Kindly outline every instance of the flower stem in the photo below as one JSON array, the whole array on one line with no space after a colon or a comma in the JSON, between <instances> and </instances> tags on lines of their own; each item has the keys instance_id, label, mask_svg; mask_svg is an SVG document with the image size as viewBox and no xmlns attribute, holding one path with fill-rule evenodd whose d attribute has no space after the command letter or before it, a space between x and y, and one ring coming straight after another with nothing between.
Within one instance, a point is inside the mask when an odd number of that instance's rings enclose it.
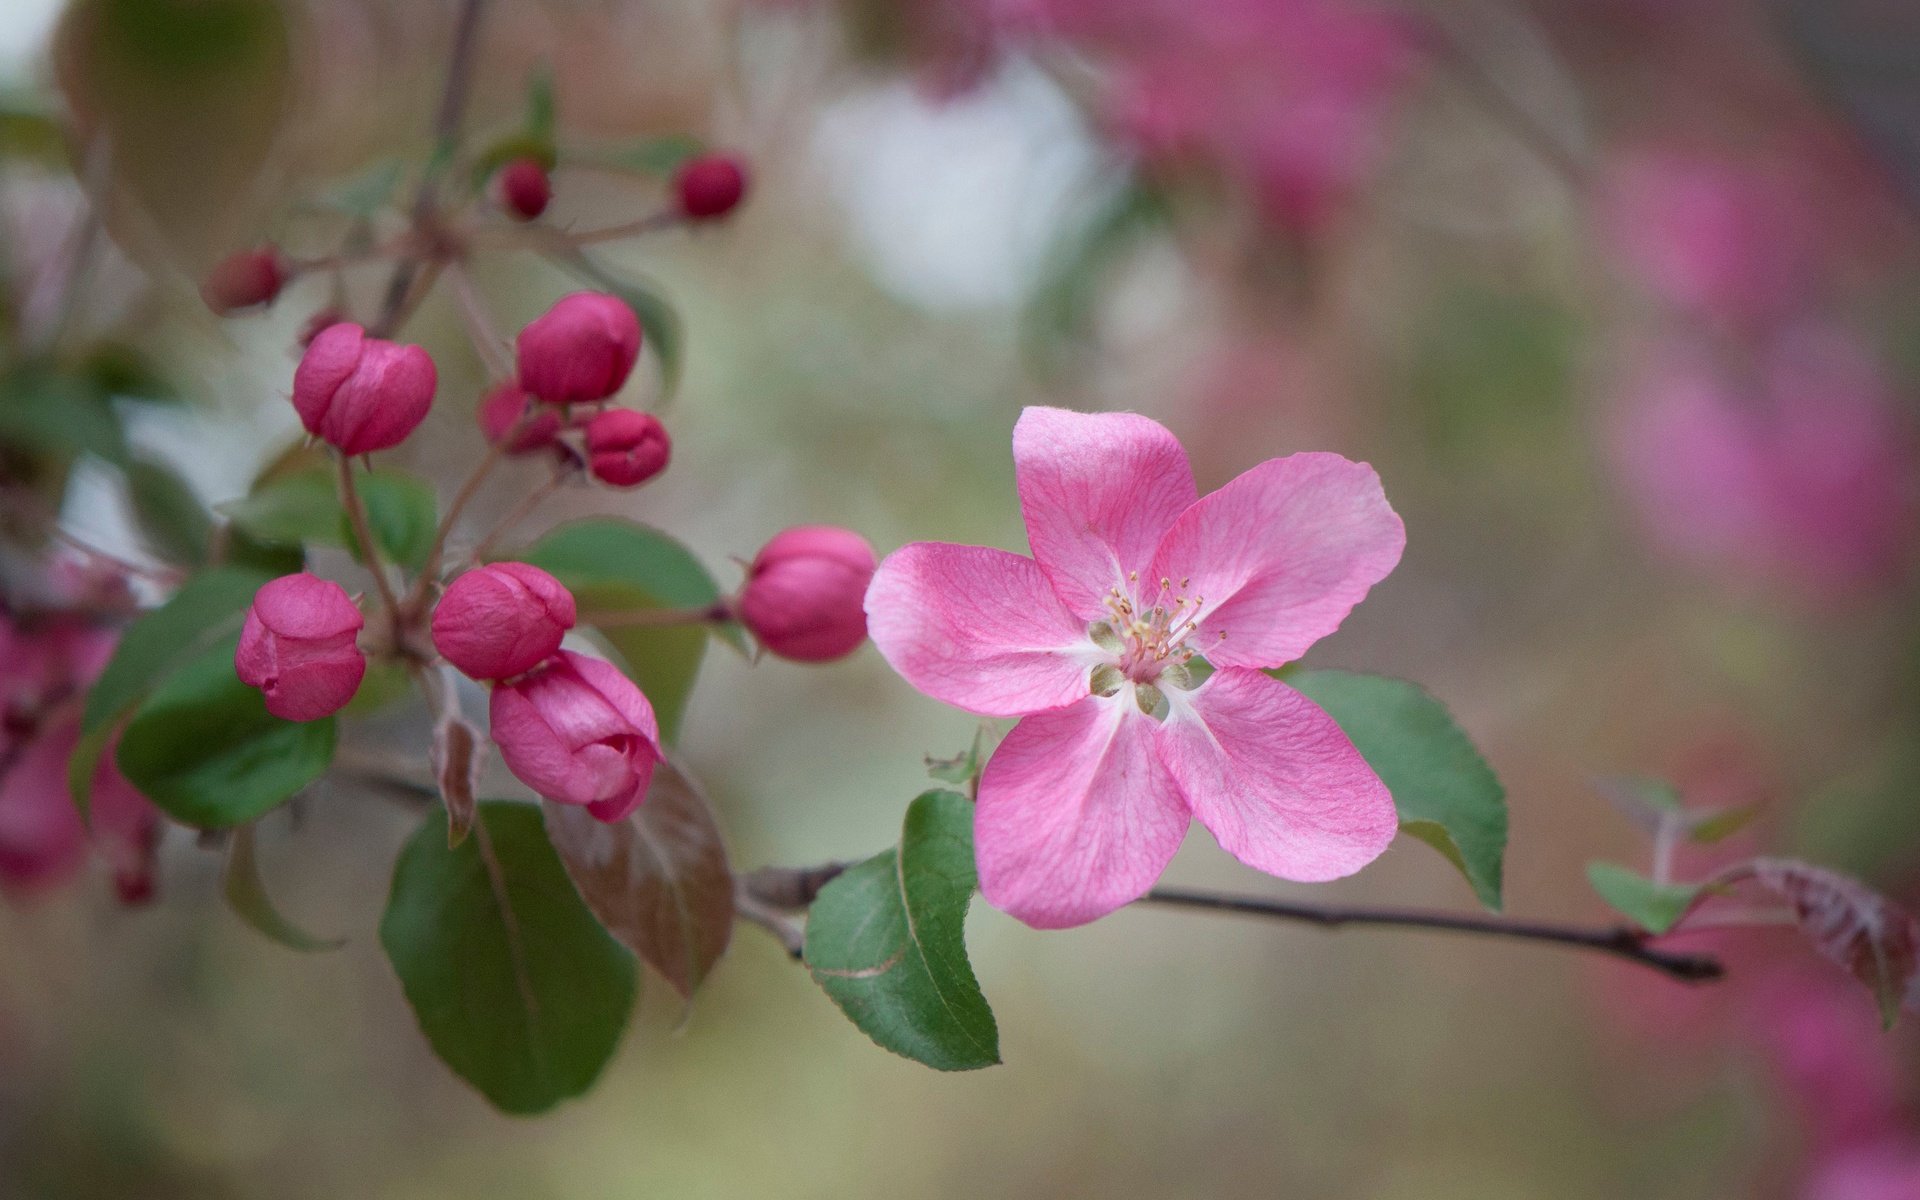
<instances>
[{"instance_id":1,"label":"flower stem","mask_svg":"<svg viewBox=\"0 0 1920 1200\"><path fill-rule=\"evenodd\" d=\"M565 234L566 240L576 247L610 241L622 240L673 227L684 219L678 210L665 209L636 220L601 229Z\"/></svg>"},{"instance_id":2,"label":"flower stem","mask_svg":"<svg viewBox=\"0 0 1920 1200\"><path fill-rule=\"evenodd\" d=\"M374 578L383 603L389 613L397 615L400 611L396 596L389 581L378 544L372 535L366 511L353 476L351 459L343 453L338 453L336 457L341 498L366 565Z\"/></svg>"},{"instance_id":3,"label":"flower stem","mask_svg":"<svg viewBox=\"0 0 1920 1200\"><path fill-rule=\"evenodd\" d=\"M454 262L447 268L471 343L484 364L492 382L507 379L515 373L514 362L505 349L506 342L488 314L470 273L462 262Z\"/></svg>"},{"instance_id":4,"label":"flower stem","mask_svg":"<svg viewBox=\"0 0 1920 1200\"><path fill-rule=\"evenodd\" d=\"M523 498L475 547L469 559L476 564L482 561L494 544L564 484L571 474L571 470L563 466L555 469L547 481ZM502 441L511 441L510 437Z\"/></svg>"}]
</instances>

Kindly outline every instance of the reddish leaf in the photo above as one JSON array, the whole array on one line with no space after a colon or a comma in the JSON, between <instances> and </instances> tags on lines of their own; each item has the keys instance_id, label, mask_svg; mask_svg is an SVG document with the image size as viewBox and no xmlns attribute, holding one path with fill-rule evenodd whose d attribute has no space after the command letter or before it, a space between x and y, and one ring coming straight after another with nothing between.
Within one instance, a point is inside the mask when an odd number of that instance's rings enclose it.
<instances>
[{"instance_id":1,"label":"reddish leaf","mask_svg":"<svg viewBox=\"0 0 1920 1200\"><path fill-rule=\"evenodd\" d=\"M1749 876L1790 904L1799 927L1824 956L1846 968L1875 994L1884 1024L1890 1028L1901 1009L1920 1010L1920 986L1915 978L1920 964L1920 923L1908 912L1852 878L1794 860L1759 858L1729 874L1728 881Z\"/></svg>"},{"instance_id":2,"label":"reddish leaf","mask_svg":"<svg viewBox=\"0 0 1920 1200\"><path fill-rule=\"evenodd\" d=\"M727 947L734 917L734 882L721 836L708 804L695 784L673 764L664 760L657 765L646 799L630 818L610 824L600 822L579 806L544 804L548 835L584 901L606 928L667 980L683 997L688 999Z\"/></svg>"},{"instance_id":3,"label":"reddish leaf","mask_svg":"<svg viewBox=\"0 0 1920 1200\"><path fill-rule=\"evenodd\" d=\"M439 790L448 810L448 836L450 848L459 846L468 835L473 824L481 756L478 734L473 726L461 718L453 717L443 721L436 727L432 747L432 760Z\"/></svg>"}]
</instances>

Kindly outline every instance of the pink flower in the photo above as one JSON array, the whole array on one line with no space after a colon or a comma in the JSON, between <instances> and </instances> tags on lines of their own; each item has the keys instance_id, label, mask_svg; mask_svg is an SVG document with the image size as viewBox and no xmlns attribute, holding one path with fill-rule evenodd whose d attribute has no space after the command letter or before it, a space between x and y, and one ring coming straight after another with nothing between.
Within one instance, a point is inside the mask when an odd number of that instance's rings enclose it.
<instances>
[{"instance_id":1,"label":"pink flower","mask_svg":"<svg viewBox=\"0 0 1920 1200\"><path fill-rule=\"evenodd\" d=\"M538 398L551 403L593 402L611 397L624 384L636 363L642 340L642 330L632 309L616 297L604 293L584 292L564 296L544 314L523 328L516 342L520 385Z\"/></svg>"},{"instance_id":2,"label":"pink flower","mask_svg":"<svg viewBox=\"0 0 1920 1200\"><path fill-rule=\"evenodd\" d=\"M28 744L16 748L0 772L0 885L19 893L43 891L69 881L85 861L88 835L68 792L67 766L81 735L76 717L40 731ZM152 896L155 858L161 827L156 809L119 774L109 753L101 757L92 781L91 814L93 841L113 869L117 893L125 904L141 903Z\"/></svg>"},{"instance_id":3,"label":"pink flower","mask_svg":"<svg viewBox=\"0 0 1920 1200\"><path fill-rule=\"evenodd\" d=\"M520 562L502 562L471 570L455 579L436 606L430 627L435 646L451 664L474 679L502 680L531 670L557 651L567 630L573 627L577 615L574 597L556 578L539 568Z\"/></svg>"},{"instance_id":4,"label":"pink flower","mask_svg":"<svg viewBox=\"0 0 1920 1200\"><path fill-rule=\"evenodd\" d=\"M201 286L201 297L213 313L224 315L246 308L269 304L275 299L293 271L276 246L268 245L249 250L237 252L224 259L209 272Z\"/></svg>"},{"instance_id":5,"label":"pink flower","mask_svg":"<svg viewBox=\"0 0 1920 1200\"><path fill-rule=\"evenodd\" d=\"M1912 557L1920 507L1920 446L1866 349L1842 333L1802 330L1780 340L1765 354L1756 379L1739 383L1690 346L1662 347L1644 361L1623 390L1614 439L1619 466L1648 526L1666 547L1680 556L1763 580L1789 582L1818 594L1835 597L1895 582Z\"/></svg>"},{"instance_id":6,"label":"pink flower","mask_svg":"<svg viewBox=\"0 0 1920 1200\"><path fill-rule=\"evenodd\" d=\"M596 479L613 486L634 487L646 482L666 469L671 453L671 439L661 422L651 414L616 408L598 414L586 425L585 440L590 470Z\"/></svg>"},{"instance_id":7,"label":"pink flower","mask_svg":"<svg viewBox=\"0 0 1920 1200\"><path fill-rule=\"evenodd\" d=\"M531 221L542 215L551 201L552 189L550 176L542 163L532 158L519 158L508 163L500 169L495 180L495 196L502 209L517 220Z\"/></svg>"},{"instance_id":8,"label":"pink flower","mask_svg":"<svg viewBox=\"0 0 1920 1200\"><path fill-rule=\"evenodd\" d=\"M262 691L269 713L289 721L309 721L328 716L346 705L356 692L366 669L366 658L355 642L365 618L340 586L305 572L275 579L259 589L245 619L235 657L236 672L241 681Z\"/></svg>"},{"instance_id":9,"label":"pink flower","mask_svg":"<svg viewBox=\"0 0 1920 1200\"><path fill-rule=\"evenodd\" d=\"M525 418L519 432L506 447L506 453L516 455L532 453L551 447L561 434L561 420L553 409L537 405L535 399L515 382L509 381L500 384L487 394L475 414L488 443L498 443ZM532 416L526 416L530 407L534 409Z\"/></svg>"},{"instance_id":10,"label":"pink flower","mask_svg":"<svg viewBox=\"0 0 1920 1200\"><path fill-rule=\"evenodd\" d=\"M609 663L562 650L541 667L521 679L494 687L490 708L491 734L509 771L543 797L559 803L585 805L593 816L608 823L623 819L641 803L660 755L657 724L650 704L636 686Z\"/></svg>"},{"instance_id":11,"label":"pink flower","mask_svg":"<svg viewBox=\"0 0 1920 1200\"><path fill-rule=\"evenodd\" d=\"M368 337L357 324L339 323L321 331L308 346L294 376L293 403L307 431L351 456L398 446L423 421L430 407L438 381L434 362L423 348Z\"/></svg>"},{"instance_id":12,"label":"pink flower","mask_svg":"<svg viewBox=\"0 0 1920 1200\"><path fill-rule=\"evenodd\" d=\"M691 219L702 220L718 218L732 211L744 197L747 185L746 171L738 159L726 155L708 154L687 161L674 176L673 187L682 213Z\"/></svg>"},{"instance_id":13,"label":"pink flower","mask_svg":"<svg viewBox=\"0 0 1920 1200\"><path fill-rule=\"evenodd\" d=\"M1812 1173L1801 1193L1802 1200L1911 1200L1920 1194L1920 1143L1909 1137L1898 1137L1872 1146L1853 1149L1821 1162Z\"/></svg>"},{"instance_id":14,"label":"pink flower","mask_svg":"<svg viewBox=\"0 0 1920 1200\"><path fill-rule=\"evenodd\" d=\"M867 619L862 603L875 570L874 552L864 538L848 530L824 525L790 528L771 539L755 557L736 607L740 619L770 652L800 662L827 662L852 653L867 637Z\"/></svg>"},{"instance_id":15,"label":"pink flower","mask_svg":"<svg viewBox=\"0 0 1920 1200\"><path fill-rule=\"evenodd\" d=\"M1205 498L1198 497L1185 453L1167 429L1142 416L1028 408L1014 431L1014 459L1033 558L982 547L917 542L890 555L878 569L865 601L873 640L890 663L919 691L977 714L1023 717L993 755L980 780L975 832L981 889L988 901L1037 928L1065 927L1093 920L1145 894L1171 859L1194 817L1241 862L1286 879L1320 882L1350 874L1380 855L1397 831L1396 813L1387 790L1330 717L1299 693L1260 670L1293 661L1328 633L1400 559L1405 534L1372 469L1331 454L1309 453L1264 462ZM1196 684L1190 663L1202 654L1216 670Z\"/></svg>"}]
</instances>

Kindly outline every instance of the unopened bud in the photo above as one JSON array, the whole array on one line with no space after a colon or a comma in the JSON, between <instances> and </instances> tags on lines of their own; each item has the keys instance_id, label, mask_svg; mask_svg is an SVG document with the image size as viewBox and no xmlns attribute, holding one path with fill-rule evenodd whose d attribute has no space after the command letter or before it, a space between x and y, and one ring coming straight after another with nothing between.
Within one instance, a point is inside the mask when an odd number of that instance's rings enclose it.
<instances>
[{"instance_id":1,"label":"unopened bud","mask_svg":"<svg viewBox=\"0 0 1920 1200\"><path fill-rule=\"evenodd\" d=\"M638 358L642 340L641 327L632 309L614 295L596 292L580 292L561 298L549 311L524 327L517 338L518 380L522 388L542 400L557 404L601 401L613 395L625 383Z\"/></svg>"},{"instance_id":2,"label":"unopened bud","mask_svg":"<svg viewBox=\"0 0 1920 1200\"><path fill-rule=\"evenodd\" d=\"M671 441L662 423L653 415L626 409L611 409L595 416L586 427L585 439L591 473L600 481L618 487L634 487L646 482L666 468L671 454Z\"/></svg>"},{"instance_id":3,"label":"unopened bud","mask_svg":"<svg viewBox=\"0 0 1920 1200\"><path fill-rule=\"evenodd\" d=\"M518 220L531 221L543 214L551 201L552 191L551 179L544 165L534 158L519 158L508 163L495 175L495 198L503 210Z\"/></svg>"},{"instance_id":4,"label":"unopened bud","mask_svg":"<svg viewBox=\"0 0 1920 1200\"><path fill-rule=\"evenodd\" d=\"M840 658L857 649L867 635L863 598L877 565L871 546L853 531L828 526L807 526L786 530L770 540L755 558L735 607L740 619L772 654L799 662L824 662Z\"/></svg>"},{"instance_id":5,"label":"unopened bud","mask_svg":"<svg viewBox=\"0 0 1920 1200\"><path fill-rule=\"evenodd\" d=\"M430 407L438 381L433 360L423 348L370 337L357 324L341 323L325 329L312 340L295 374L292 401L307 431L352 456L398 446L421 422Z\"/></svg>"},{"instance_id":6,"label":"unopened bud","mask_svg":"<svg viewBox=\"0 0 1920 1200\"><path fill-rule=\"evenodd\" d=\"M267 245L232 254L214 266L202 282L200 294L210 310L219 315L226 315L248 308L270 304L278 295L291 273L291 268L276 246Z\"/></svg>"},{"instance_id":7,"label":"unopened bud","mask_svg":"<svg viewBox=\"0 0 1920 1200\"><path fill-rule=\"evenodd\" d=\"M289 721L310 721L330 715L350 702L366 671L366 658L355 642L365 619L340 585L303 572L273 580L259 589L245 619L235 657L236 672L241 681L262 691L269 713Z\"/></svg>"},{"instance_id":8,"label":"unopened bud","mask_svg":"<svg viewBox=\"0 0 1920 1200\"><path fill-rule=\"evenodd\" d=\"M713 153L694 158L685 163L676 174L673 185L681 211L686 217L697 220L717 219L732 211L743 200L748 184L745 168L737 158Z\"/></svg>"},{"instance_id":9,"label":"unopened bud","mask_svg":"<svg viewBox=\"0 0 1920 1200\"><path fill-rule=\"evenodd\" d=\"M477 680L500 680L525 673L554 654L576 619L576 604L569 590L550 574L526 563L502 562L477 568L456 578L441 598L432 616L431 631L436 648L454 667Z\"/></svg>"}]
</instances>

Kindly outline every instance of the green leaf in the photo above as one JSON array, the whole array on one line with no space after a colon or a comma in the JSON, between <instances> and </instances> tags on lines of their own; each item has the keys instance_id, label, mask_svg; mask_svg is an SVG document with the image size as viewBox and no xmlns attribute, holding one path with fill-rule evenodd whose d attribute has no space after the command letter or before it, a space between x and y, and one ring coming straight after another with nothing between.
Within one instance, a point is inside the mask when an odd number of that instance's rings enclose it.
<instances>
[{"instance_id":1,"label":"green leaf","mask_svg":"<svg viewBox=\"0 0 1920 1200\"><path fill-rule=\"evenodd\" d=\"M223 894L231 910L252 929L284 947L301 952L330 951L345 945L345 938L320 938L303 931L280 914L267 895L259 873L254 842L254 825L248 824L234 829L228 845L223 875Z\"/></svg>"},{"instance_id":2,"label":"green leaf","mask_svg":"<svg viewBox=\"0 0 1920 1200\"><path fill-rule=\"evenodd\" d=\"M87 380L29 364L0 375L0 445L63 458L86 453L116 465L125 465L128 452L121 425L107 394Z\"/></svg>"},{"instance_id":3,"label":"green leaf","mask_svg":"<svg viewBox=\"0 0 1920 1200\"><path fill-rule=\"evenodd\" d=\"M176 821L197 828L222 828L251 822L318 779L330 764L335 744L334 718L298 723L271 716L260 693L237 679L232 662L237 635L213 646L171 677L141 705L121 735L115 763L131 784Z\"/></svg>"},{"instance_id":4,"label":"green leaf","mask_svg":"<svg viewBox=\"0 0 1920 1200\"><path fill-rule=\"evenodd\" d=\"M261 484L248 497L216 506L235 526L261 542L283 545L326 544L358 551L349 520L339 499L334 469L319 466L275 477ZM421 565L430 549L437 528L437 504L432 488L424 481L404 471L378 470L356 474L356 481L375 538L390 559L413 568Z\"/></svg>"},{"instance_id":5,"label":"green leaf","mask_svg":"<svg viewBox=\"0 0 1920 1200\"><path fill-rule=\"evenodd\" d=\"M1596 892L1615 910L1653 934L1664 934L1680 920L1703 890L1702 885L1660 884L1625 867L1605 862L1592 862L1587 867L1588 880Z\"/></svg>"},{"instance_id":6,"label":"green leaf","mask_svg":"<svg viewBox=\"0 0 1920 1200\"><path fill-rule=\"evenodd\" d=\"M126 467L126 476L133 507L143 532L163 558L175 563L201 565L207 560L211 537L211 519L195 493L170 467L145 459L135 459Z\"/></svg>"},{"instance_id":7,"label":"green leaf","mask_svg":"<svg viewBox=\"0 0 1920 1200\"><path fill-rule=\"evenodd\" d=\"M553 74L548 66L534 71L529 80L525 129L529 136L551 147L556 139L556 107Z\"/></svg>"},{"instance_id":8,"label":"green leaf","mask_svg":"<svg viewBox=\"0 0 1920 1200\"><path fill-rule=\"evenodd\" d=\"M808 914L804 958L814 978L854 1024L883 1048L941 1070L968 1070L1000 1062L996 1022L967 961L963 923L976 882L972 838L972 805L962 795L932 790L917 798L908 810L900 845L848 869L821 889Z\"/></svg>"},{"instance_id":9,"label":"green leaf","mask_svg":"<svg viewBox=\"0 0 1920 1200\"><path fill-rule=\"evenodd\" d=\"M561 257L559 261L593 284L618 296L635 312L645 335L645 344L650 347L660 363L664 394L671 397L677 389L682 375L685 343L684 324L676 308L662 295L655 281L643 276L617 274L588 253L575 249Z\"/></svg>"},{"instance_id":10,"label":"green leaf","mask_svg":"<svg viewBox=\"0 0 1920 1200\"><path fill-rule=\"evenodd\" d=\"M1398 679L1336 671L1299 671L1286 680L1327 711L1342 728L1393 795L1402 831L1430 845L1454 862L1485 907L1498 912L1502 905L1503 860L1509 827L1504 787L1463 731L1454 722L1444 705L1415 684Z\"/></svg>"},{"instance_id":11,"label":"green leaf","mask_svg":"<svg viewBox=\"0 0 1920 1200\"><path fill-rule=\"evenodd\" d=\"M439 1056L501 1111L518 1114L538 1113L591 1087L617 1045L637 993L637 968L631 956L602 928L581 900L544 833L538 807L490 800L480 804L475 836L450 849L445 812L434 811L404 849L396 865L391 892L379 936L424 1033Z\"/></svg>"},{"instance_id":12,"label":"green leaf","mask_svg":"<svg viewBox=\"0 0 1920 1200\"><path fill-rule=\"evenodd\" d=\"M648 609L700 608L713 605L722 598L716 584L694 556L678 542L651 528L616 518L591 518L562 525L513 557L546 570L568 587L583 612L623 612ZM626 626L600 631L652 703L665 740L674 740L705 651L708 631L698 625Z\"/></svg>"},{"instance_id":13,"label":"green leaf","mask_svg":"<svg viewBox=\"0 0 1920 1200\"><path fill-rule=\"evenodd\" d=\"M187 580L165 604L142 615L123 634L113 654L87 696L82 719L83 732L91 734L105 730L138 703L150 691L215 644L237 632L256 592L274 575L249 567L221 567L201 572Z\"/></svg>"}]
</instances>

